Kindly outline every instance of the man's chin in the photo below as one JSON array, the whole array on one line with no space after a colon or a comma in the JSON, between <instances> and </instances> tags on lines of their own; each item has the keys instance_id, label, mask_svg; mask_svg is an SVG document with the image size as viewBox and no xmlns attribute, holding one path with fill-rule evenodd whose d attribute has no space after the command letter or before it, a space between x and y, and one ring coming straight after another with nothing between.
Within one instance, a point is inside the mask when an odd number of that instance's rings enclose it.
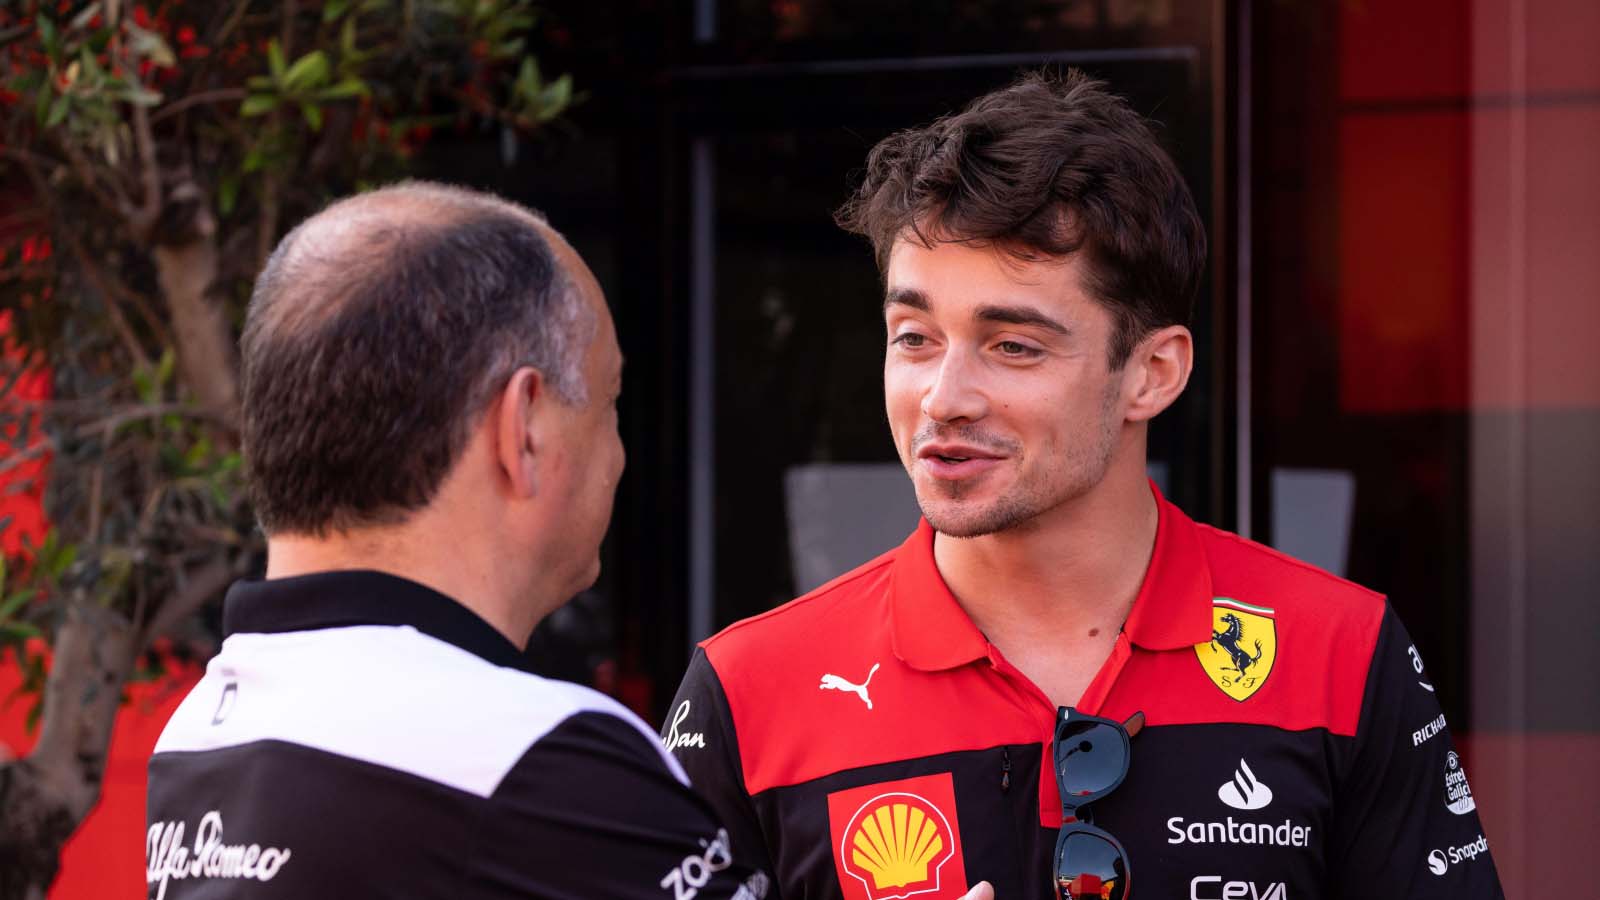
<instances>
[{"instance_id":1,"label":"man's chin","mask_svg":"<svg viewBox=\"0 0 1600 900\"><path fill-rule=\"evenodd\" d=\"M1010 507L1002 503L976 504L958 501L924 502L918 499L924 517L935 531L946 536L958 538L972 538L998 533L1019 527L1034 517L1033 511Z\"/></svg>"}]
</instances>

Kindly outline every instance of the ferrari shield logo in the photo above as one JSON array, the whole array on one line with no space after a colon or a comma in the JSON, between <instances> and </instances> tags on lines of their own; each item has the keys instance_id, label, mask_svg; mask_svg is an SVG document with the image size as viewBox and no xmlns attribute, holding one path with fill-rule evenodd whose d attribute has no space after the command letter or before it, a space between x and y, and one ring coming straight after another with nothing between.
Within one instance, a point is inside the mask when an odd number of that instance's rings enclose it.
<instances>
[{"instance_id":1,"label":"ferrari shield logo","mask_svg":"<svg viewBox=\"0 0 1600 900\"><path fill-rule=\"evenodd\" d=\"M1245 701L1257 691L1271 674L1276 654L1275 612L1271 609L1247 604L1230 598L1218 597L1214 599L1212 638L1207 642L1195 645L1195 651L1205 672L1222 691L1237 701Z\"/></svg>"}]
</instances>

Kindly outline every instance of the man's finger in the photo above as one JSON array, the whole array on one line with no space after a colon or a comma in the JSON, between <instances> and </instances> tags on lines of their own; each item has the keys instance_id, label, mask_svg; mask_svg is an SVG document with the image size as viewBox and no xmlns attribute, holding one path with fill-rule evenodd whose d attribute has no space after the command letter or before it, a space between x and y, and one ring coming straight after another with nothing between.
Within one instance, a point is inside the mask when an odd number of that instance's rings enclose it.
<instances>
[{"instance_id":1,"label":"man's finger","mask_svg":"<svg viewBox=\"0 0 1600 900\"><path fill-rule=\"evenodd\" d=\"M973 887L961 900L994 900L994 891L991 885L987 881L982 881Z\"/></svg>"}]
</instances>

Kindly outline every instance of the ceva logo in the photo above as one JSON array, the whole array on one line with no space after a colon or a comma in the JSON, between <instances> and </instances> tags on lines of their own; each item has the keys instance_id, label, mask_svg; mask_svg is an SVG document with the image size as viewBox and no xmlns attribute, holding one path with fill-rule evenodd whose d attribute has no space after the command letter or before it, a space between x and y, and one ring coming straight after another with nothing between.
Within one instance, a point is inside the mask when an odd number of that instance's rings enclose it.
<instances>
[{"instance_id":1,"label":"ceva logo","mask_svg":"<svg viewBox=\"0 0 1600 900\"><path fill-rule=\"evenodd\" d=\"M1241 758L1238 767L1231 780L1218 788L1218 796L1224 804L1235 809L1247 811L1262 809L1271 803L1273 796L1271 789L1256 778L1247 763Z\"/></svg>"},{"instance_id":2,"label":"ceva logo","mask_svg":"<svg viewBox=\"0 0 1600 900\"><path fill-rule=\"evenodd\" d=\"M1190 881L1189 900L1287 900L1286 882L1267 883L1264 887L1253 882L1235 881L1224 882L1220 876L1197 876Z\"/></svg>"}]
</instances>

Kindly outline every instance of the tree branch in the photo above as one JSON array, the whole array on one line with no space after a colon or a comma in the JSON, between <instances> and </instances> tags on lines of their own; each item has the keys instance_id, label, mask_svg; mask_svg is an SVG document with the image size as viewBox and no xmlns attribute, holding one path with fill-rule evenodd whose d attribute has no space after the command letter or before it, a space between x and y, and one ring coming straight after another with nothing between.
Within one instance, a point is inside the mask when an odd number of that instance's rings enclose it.
<instances>
[{"instance_id":1,"label":"tree branch","mask_svg":"<svg viewBox=\"0 0 1600 900\"><path fill-rule=\"evenodd\" d=\"M148 109L142 105L132 104L133 131L138 154L143 195L141 206L134 210L130 218L130 223L136 235L147 240L160 216L162 203L160 175Z\"/></svg>"},{"instance_id":2,"label":"tree branch","mask_svg":"<svg viewBox=\"0 0 1600 900\"><path fill-rule=\"evenodd\" d=\"M91 260L81 244L69 230L63 230L63 236L85 277L101 295L111 324L136 363L146 368L150 366L151 360L129 325L118 304L118 294L110 284L111 276L104 272Z\"/></svg>"},{"instance_id":3,"label":"tree branch","mask_svg":"<svg viewBox=\"0 0 1600 900\"><path fill-rule=\"evenodd\" d=\"M206 420L225 427L232 425L230 420L210 410L183 403L136 405L119 410L105 417L86 423L75 430L75 436L80 439L101 430L114 431L124 425L132 422L169 415L178 415Z\"/></svg>"},{"instance_id":4,"label":"tree branch","mask_svg":"<svg viewBox=\"0 0 1600 900\"><path fill-rule=\"evenodd\" d=\"M180 622L216 596L240 574L233 563L225 558L216 558L190 573L185 585L157 607L153 614L140 630L140 646L147 646L151 640L165 634Z\"/></svg>"},{"instance_id":5,"label":"tree branch","mask_svg":"<svg viewBox=\"0 0 1600 900\"><path fill-rule=\"evenodd\" d=\"M179 113L194 106L211 103L242 101L248 95L244 89L223 88L199 93L184 97L160 108L149 116L149 120L152 125Z\"/></svg>"}]
</instances>

